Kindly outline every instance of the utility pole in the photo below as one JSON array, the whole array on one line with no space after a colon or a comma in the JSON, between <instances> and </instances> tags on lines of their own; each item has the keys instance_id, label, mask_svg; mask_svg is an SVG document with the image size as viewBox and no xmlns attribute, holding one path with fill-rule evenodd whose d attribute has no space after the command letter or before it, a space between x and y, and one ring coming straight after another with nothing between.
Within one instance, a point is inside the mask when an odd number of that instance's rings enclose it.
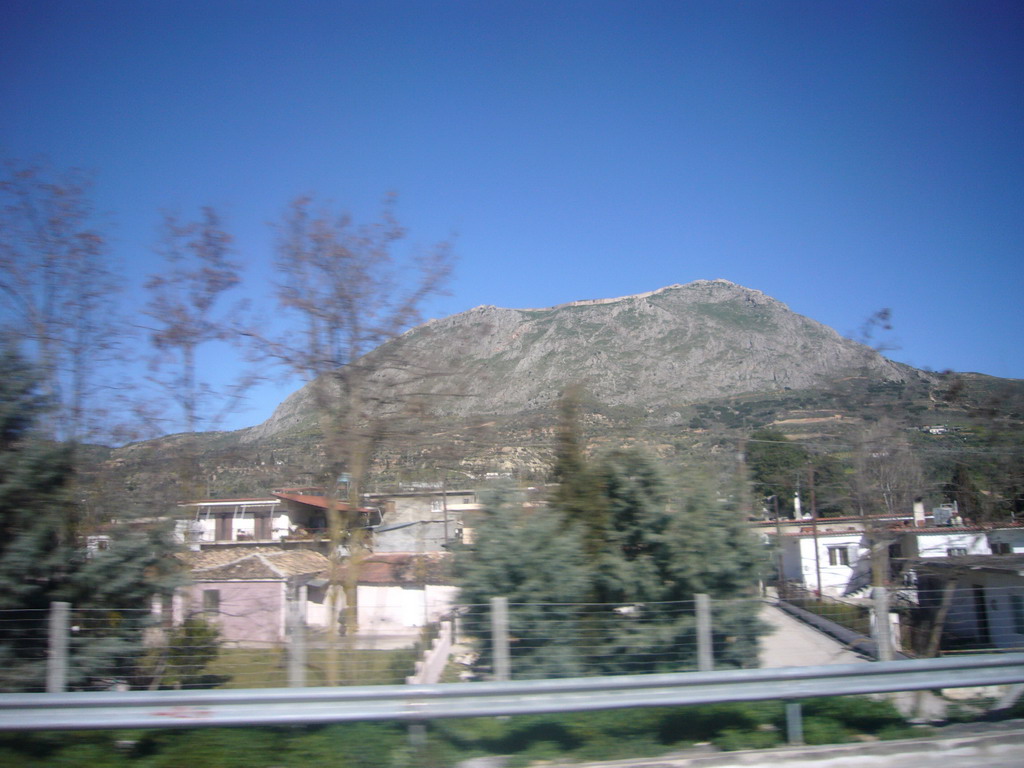
<instances>
[{"instance_id":1,"label":"utility pole","mask_svg":"<svg viewBox=\"0 0 1024 768\"><path fill-rule=\"evenodd\" d=\"M777 560L778 576L777 589L779 597L785 597L786 590L785 585L786 585L784 571L784 557L778 497L776 493L772 497L774 508L776 530Z\"/></svg>"},{"instance_id":2,"label":"utility pole","mask_svg":"<svg viewBox=\"0 0 1024 768\"><path fill-rule=\"evenodd\" d=\"M816 506L816 502L814 480L814 469L812 465L808 468L810 497L815 556L816 578L817 591L819 598L822 592L821 581L821 573L820 554L818 532L818 518Z\"/></svg>"}]
</instances>

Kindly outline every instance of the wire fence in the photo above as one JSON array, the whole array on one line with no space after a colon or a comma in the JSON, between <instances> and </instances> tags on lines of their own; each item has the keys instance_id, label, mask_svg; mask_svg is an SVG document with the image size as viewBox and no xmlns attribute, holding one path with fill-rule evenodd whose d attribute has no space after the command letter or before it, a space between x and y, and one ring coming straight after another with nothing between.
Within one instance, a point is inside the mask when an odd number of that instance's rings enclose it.
<instances>
[{"instance_id":1,"label":"wire fence","mask_svg":"<svg viewBox=\"0 0 1024 768\"><path fill-rule=\"evenodd\" d=\"M86 610L70 608L56 627L53 621L55 607L48 610L0 611L0 692L37 692L60 690L97 691L101 690L282 687L295 684L295 655L301 655L301 685L355 685L404 683L431 640L432 627L413 628L397 642L395 637L338 637L332 641L324 632L309 632L277 642L221 638L216 614L170 624L158 613L147 610ZM59 684L51 683L55 664L60 667Z\"/></svg>"},{"instance_id":2,"label":"wire fence","mask_svg":"<svg viewBox=\"0 0 1024 768\"><path fill-rule=\"evenodd\" d=\"M701 637L702 610L697 600L619 604L575 603L512 603L508 605L506 638L495 637L495 623L492 605L462 606L458 612L459 635L473 640L478 656L470 673L475 677L504 677L495 667L495 649L503 644L507 647L509 675L516 679L647 673L695 670L710 665L711 658L718 667L748 667L757 665L757 637L765 629L758 618L761 600L710 601L704 610L708 629Z\"/></svg>"},{"instance_id":3,"label":"wire fence","mask_svg":"<svg viewBox=\"0 0 1024 768\"><path fill-rule=\"evenodd\" d=\"M438 624L404 626L403 632L373 632L372 616L361 615L358 632L345 637L341 621L335 638L322 629L276 617L284 625L278 643L222 636L216 612L172 621L160 611L66 608L63 618L52 610L0 611L0 691L109 690L187 688L247 688L300 686L396 684L405 682L557 678L755 667L767 628L759 617L766 603L763 599L695 600L621 604L512 603L450 606L444 616L455 629L443 650L450 663L430 661L438 675L427 680L421 676ZM894 649L909 656L924 657L997 650L1024 651L1024 588L964 579L935 584L926 580L889 591L884 609ZM779 597L863 636L878 635L877 604L869 599L839 600L788 588ZM374 605L372 609L396 616L409 605Z\"/></svg>"},{"instance_id":4,"label":"wire fence","mask_svg":"<svg viewBox=\"0 0 1024 768\"><path fill-rule=\"evenodd\" d=\"M779 591L780 598L791 604L834 622L859 634L867 636L872 634L873 619L872 614L872 602L868 600L853 601L841 599L817 593L801 585L789 584L781 587Z\"/></svg>"}]
</instances>

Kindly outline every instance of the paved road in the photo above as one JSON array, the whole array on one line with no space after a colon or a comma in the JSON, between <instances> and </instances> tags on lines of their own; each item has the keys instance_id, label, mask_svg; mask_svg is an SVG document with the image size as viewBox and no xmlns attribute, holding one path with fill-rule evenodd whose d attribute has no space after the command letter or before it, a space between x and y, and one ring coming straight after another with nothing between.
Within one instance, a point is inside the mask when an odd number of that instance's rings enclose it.
<instances>
[{"instance_id":1,"label":"paved road","mask_svg":"<svg viewBox=\"0 0 1024 768\"><path fill-rule=\"evenodd\" d=\"M868 661L865 657L853 651L822 632L805 624L789 614L765 602L760 613L760 618L773 628L770 634L762 638L759 655L760 666L767 668L794 666L810 666L853 663Z\"/></svg>"}]
</instances>

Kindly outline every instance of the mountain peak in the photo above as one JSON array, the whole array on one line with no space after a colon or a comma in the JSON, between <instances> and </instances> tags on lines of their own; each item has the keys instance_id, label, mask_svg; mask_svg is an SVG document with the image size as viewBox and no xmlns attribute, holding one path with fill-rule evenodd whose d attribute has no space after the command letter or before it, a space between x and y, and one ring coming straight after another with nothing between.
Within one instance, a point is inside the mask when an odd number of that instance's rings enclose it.
<instances>
[{"instance_id":1,"label":"mountain peak","mask_svg":"<svg viewBox=\"0 0 1024 768\"><path fill-rule=\"evenodd\" d=\"M694 288L727 288L762 296L766 295L757 290L747 288L722 278L709 280L701 279L685 284L672 284L655 290L616 297L577 300L543 308L520 308L519 311L533 312L554 310L569 307L592 306L612 304L648 298L669 292ZM493 309L496 307L488 306L476 307L476 309Z\"/></svg>"},{"instance_id":2,"label":"mountain peak","mask_svg":"<svg viewBox=\"0 0 1024 768\"><path fill-rule=\"evenodd\" d=\"M910 369L887 360L869 348L844 338L828 327L797 314L768 295L721 278L671 285L652 291L613 298L580 300L542 309L510 309L485 305L416 327L402 336L402 354L410 356L410 369L444 371L414 387L441 419L488 418L549 409L569 385L582 384L596 401L608 406L646 409L683 406L708 399L753 393L817 387L843 376L868 374L883 380L905 380ZM301 391L283 404L271 422L292 421L311 407Z\"/></svg>"}]
</instances>

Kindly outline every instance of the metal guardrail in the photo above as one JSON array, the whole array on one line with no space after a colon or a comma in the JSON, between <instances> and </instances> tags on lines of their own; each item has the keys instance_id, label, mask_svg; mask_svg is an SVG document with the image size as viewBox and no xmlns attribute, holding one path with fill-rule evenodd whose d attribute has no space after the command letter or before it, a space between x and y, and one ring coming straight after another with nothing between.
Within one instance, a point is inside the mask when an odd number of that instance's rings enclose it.
<instances>
[{"instance_id":1,"label":"metal guardrail","mask_svg":"<svg viewBox=\"0 0 1024 768\"><path fill-rule=\"evenodd\" d=\"M983 656L824 666L525 681L292 689L254 689L141 692L2 694L0 698L0 731L61 730L302 724L378 720L417 721L446 718L543 713L776 699L796 700L827 695L843 695L1004 684L1024 682L1024 654L991 654Z\"/></svg>"}]
</instances>

